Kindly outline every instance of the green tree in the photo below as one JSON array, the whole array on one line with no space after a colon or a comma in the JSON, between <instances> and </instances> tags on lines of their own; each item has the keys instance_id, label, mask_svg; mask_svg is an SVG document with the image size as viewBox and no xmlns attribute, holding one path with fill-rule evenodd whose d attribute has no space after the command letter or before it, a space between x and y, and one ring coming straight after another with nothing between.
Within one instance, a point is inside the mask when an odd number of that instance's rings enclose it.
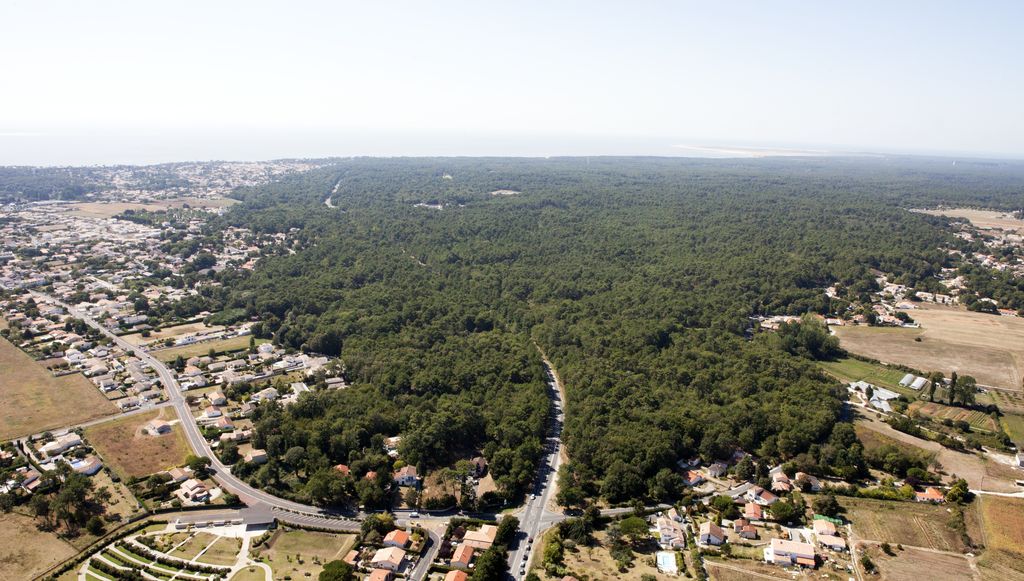
<instances>
[{"instance_id":1,"label":"green tree","mask_svg":"<svg viewBox=\"0 0 1024 581\"><path fill-rule=\"evenodd\" d=\"M830 492L826 492L817 496L813 502L813 508L815 513L835 518L841 513L842 508L834 494Z\"/></svg>"},{"instance_id":2,"label":"green tree","mask_svg":"<svg viewBox=\"0 0 1024 581\"><path fill-rule=\"evenodd\" d=\"M508 545L514 540L515 536L519 529L520 520L513 515L507 515L503 517L498 526L495 537L495 543L503 545Z\"/></svg>"},{"instance_id":3,"label":"green tree","mask_svg":"<svg viewBox=\"0 0 1024 581\"><path fill-rule=\"evenodd\" d=\"M354 569L346 562L339 560L334 560L326 563L323 568L318 577L318 581L354 581L356 577Z\"/></svg>"},{"instance_id":4,"label":"green tree","mask_svg":"<svg viewBox=\"0 0 1024 581\"><path fill-rule=\"evenodd\" d=\"M619 527L621 531L634 545L638 545L650 538L649 528L647 523L643 518L636 516L632 516L621 520Z\"/></svg>"},{"instance_id":5,"label":"green tree","mask_svg":"<svg viewBox=\"0 0 1024 581\"><path fill-rule=\"evenodd\" d=\"M104 531L105 527L103 521L97 516L93 516L86 522L86 530L91 534L95 536L101 535Z\"/></svg>"},{"instance_id":6,"label":"green tree","mask_svg":"<svg viewBox=\"0 0 1024 581\"><path fill-rule=\"evenodd\" d=\"M508 563L508 557L506 549L500 545L494 545L482 553L476 562L475 568L470 578L474 581L500 581L504 578Z\"/></svg>"}]
</instances>

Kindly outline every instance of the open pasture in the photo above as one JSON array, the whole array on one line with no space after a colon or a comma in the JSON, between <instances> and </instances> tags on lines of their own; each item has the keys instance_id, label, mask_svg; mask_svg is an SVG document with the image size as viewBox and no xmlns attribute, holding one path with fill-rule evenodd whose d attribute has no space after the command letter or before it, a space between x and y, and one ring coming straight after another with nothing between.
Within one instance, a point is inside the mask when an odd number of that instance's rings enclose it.
<instances>
[{"instance_id":1,"label":"open pasture","mask_svg":"<svg viewBox=\"0 0 1024 581\"><path fill-rule=\"evenodd\" d=\"M981 385L989 385L1020 391L1024 374L1024 318L1001 316L971 312L961 308L927 304L923 304L918 308L908 312L922 327L917 329L882 327L850 326L834 328L842 346L849 351L887 363L906 365L926 372L938 370L948 376L954 370L960 375L973 375Z\"/></svg>"}]
</instances>

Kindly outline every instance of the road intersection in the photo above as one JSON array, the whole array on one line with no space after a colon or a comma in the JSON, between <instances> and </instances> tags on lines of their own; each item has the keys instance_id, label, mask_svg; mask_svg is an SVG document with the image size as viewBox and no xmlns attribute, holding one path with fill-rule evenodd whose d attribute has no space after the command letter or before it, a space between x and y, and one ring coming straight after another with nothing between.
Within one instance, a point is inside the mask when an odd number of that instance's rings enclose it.
<instances>
[{"instance_id":1,"label":"road intersection","mask_svg":"<svg viewBox=\"0 0 1024 581\"><path fill-rule=\"evenodd\" d=\"M100 332L127 352L131 352L154 370L167 393L168 402L159 406L173 406L179 416L187 441L196 454L210 458L212 477L222 488L235 494L247 505L237 512L237 516L272 514L280 522L341 532L358 532L365 514L350 515L277 497L252 486L232 474L229 467L221 462L201 432L173 372L161 361L142 348L131 344L112 332L86 313L52 296L38 292L32 292L37 298L46 299L62 306L67 312ZM522 576L518 571L527 563L533 544L528 540L538 538L542 532L566 517L554 507L554 491L558 469L563 459L561 436L565 402L564 389L551 363L544 357L548 378L548 391L552 401L552 414L545 446L546 454L541 463L532 493L523 507L514 514L520 519L520 531L510 550L510 573L517 578ZM415 523L427 532L428 541L424 554L408 576L415 580L425 579L440 547L440 531L448 520L426 516ZM413 523L407 510L396 513L396 523L403 526Z\"/></svg>"}]
</instances>

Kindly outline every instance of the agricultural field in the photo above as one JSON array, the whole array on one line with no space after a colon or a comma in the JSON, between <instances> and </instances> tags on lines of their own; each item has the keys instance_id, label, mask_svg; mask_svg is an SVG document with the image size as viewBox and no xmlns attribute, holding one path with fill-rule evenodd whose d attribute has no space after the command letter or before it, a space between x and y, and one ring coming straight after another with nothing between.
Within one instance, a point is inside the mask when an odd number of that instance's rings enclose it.
<instances>
[{"instance_id":1,"label":"agricultural field","mask_svg":"<svg viewBox=\"0 0 1024 581\"><path fill-rule=\"evenodd\" d=\"M1006 414L999 419L1004 430L1019 449L1024 449L1024 416L1016 414Z\"/></svg>"},{"instance_id":2,"label":"agricultural field","mask_svg":"<svg viewBox=\"0 0 1024 581\"><path fill-rule=\"evenodd\" d=\"M982 385L990 385L1020 391L1024 374L1024 319L970 312L959 308L922 303L919 308L908 312L922 327L917 329L857 326L835 327L843 349L887 363L905 365L925 371L939 370L947 376L954 370L961 375L973 375Z\"/></svg>"},{"instance_id":3,"label":"agricultural field","mask_svg":"<svg viewBox=\"0 0 1024 581\"><path fill-rule=\"evenodd\" d=\"M294 579L317 576L322 569L322 565L329 561L342 558L355 545L356 535L323 533L298 530L279 530L263 548L257 550L259 557L273 568L275 579L289 576Z\"/></svg>"},{"instance_id":4,"label":"agricultural field","mask_svg":"<svg viewBox=\"0 0 1024 581\"><path fill-rule=\"evenodd\" d=\"M70 544L58 538L55 534L39 531L34 520L28 516L12 512L0 514L0 547L4 547L3 554L0 558L0 579L27 579L35 577L57 564L77 554L77 549Z\"/></svg>"},{"instance_id":5,"label":"agricultural field","mask_svg":"<svg viewBox=\"0 0 1024 581\"><path fill-rule=\"evenodd\" d=\"M951 515L945 506L911 502L885 501L857 498L840 497L840 503L845 509L844 517L851 522L855 539L904 545L949 552L966 552L970 550L964 543L957 531L950 527ZM963 510L968 534L972 540L979 539L981 534L979 520L974 506L970 505Z\"/></svg>"},{"instance_id":6,"label":"agricultural field","mask_svg":"<svg viewBox=\"0 0 1024 581\"><path fill-rule=\"evenodd\" d=\"M868 362L853 358L844 358L834 361L822 361L817 364L827 373L843 383L849 383L862 380L872 384L903 393L916 395L915 391L900 387L899 382L906 372L883 365Z\"/></svg>"},{"instance_id":7,"label":"agricultural field","mask_svg":"<svg viewBox=\"0 0 1024 581\"><path fill-rule=\"evenodd\" d=\"M50 429L79 423L117 413L118 409L89 381L79 373L56 378L30 357L5 339L0 339L0 439L6 440L37 433Z\"/></svg>"},{"instance_id":8,"label":"agricultural field","mask_svg":"<svg viewBox=\"0 0 1024 581\"><path fill-rule=\"evenodd\" d=\"M123 478L144 476L183 464L190 450L180 425L172 425L170 433L157 436L152 436L144 432L144 427L151 419L160 418L168 420L174 419L174 412L169 408L162 408L147 414L140 414L92 426L86 429L85 437L111 468Z\"/></svg>"},{"instance_id":9,"label":"agricultural field","mask_svg":"<svg viewBox=\"0 0 1024 581\"><path fill-rule=\"evenodd\" d=\"M999 407L1000 411L1006 414L1011 414L1024 415L1024 392L1016 392L997 390L990 390L986 393L981 395L987 396L991 401ZM979 402L982 397L979 396Z\"/></svg>"},{"instance_id":10,"label":"agricultural field","mask_svg":"<svg viewBox=\"0 0 1024 581\"><path fill-rule=\"evenodd\" d=\"M251 336L234 337L163 349L153 351L152 355L162 361L167 362L174 361L179 355L186 359L195 356L203 356L208 354L211 349L218 354L238 351L248 349ZM256 345L266 342L266 339L256 339Z\"/></svg>"},{"instance_id":11,"label":"agricultural field","mask_svg":"<svg viewBox=\"0 0 1024 581\"><path fill-rule=\"evenodd\" d=\"M982 569L984 578L999 579L1015 579L1024 578L1024 499L992 497L982 495L975 503L979 508L983 536L982 540L986 548L978 561Z\"/></svg>"},{"instance_id":12,"label":"agricultural field","mask_svg":"<svg viewBox=\"0 0 1024 581\"><path fill-rule=\"evenodd\" d=\"M921 578L931 581L961 581L974 578L970 558L962 555L934 552L906 546L902 550L894 549L894 556L887 555L877 547L872 546L864 551L876 565L879 571L877 578L881 581L900 581Z\"/></svg>"},{"instance_id":13,"label":"agricultural field","mask_svg":"<svg viewBox=\"0 0 1024 581\"><path fill-rule=\"evenodd\" d=\"M709 558L705 557L704 561L711 581L749 581L753 579L775 579L796 580L827 579L835 581L844 581L849 577L845 574L839 574L821 567L817 570L796 572L763 562L743 559L733 559ZM658 580L671 578L664 575L657 575Z\"/></svg>"},{"instance_id":14,"label":"agricultural field","mask_svg":"<svg viewBox=\"0 0 1024 581\"><path fill-rule=\"evenodd\" d=\"M201 333L209 333L223 330L224 326L209 326L202 322L196 322L166 327L156 331L152 331L148 337L144 337L141 333L134 333L123 335L121 338L133 345L138 346L170 338L176 338L192 334Z\"/></svg>"},{"instance_id":15,"label":"agricultural field","mask_svg":"<svg viewBox=\"0 0 1024 581\"><path fill-rule=\"evenodd\" d=\"M916 413L940 421L944 419L955 421L967 421L973 429L994 432L998 431L999 427L998 422L988 414L980 411L948 406L936 402L916 401L911 403L908 409L909 414Z\"/></svg>"},{"instance_id":16,"label":"agricultural field","mask_svg":"<svg viewBox=\"0 0 1024 581\"><path fill-rule=\"evenodd\" d=\"M919 210L915 211L936 216L941 216L966 219L978 228L998 229L1013 232L1024 233L1024 221L1013 217L1010 213L988 210L981 210L966 208L953 208L953 209Z\"/></svg>"}]
</instances>

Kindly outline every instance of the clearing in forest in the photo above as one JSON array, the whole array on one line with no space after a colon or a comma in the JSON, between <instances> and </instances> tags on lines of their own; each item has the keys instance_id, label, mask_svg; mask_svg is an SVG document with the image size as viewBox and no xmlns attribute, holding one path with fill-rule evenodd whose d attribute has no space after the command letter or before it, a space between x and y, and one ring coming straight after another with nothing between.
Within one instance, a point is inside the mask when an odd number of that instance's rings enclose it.
<instances>
[{"instance_id":1,"label":"clearing in forest","mask_svg":"<svg viewBox=\"0 0 1024 581\"><path fill-rule=\"evenodd\" d=\"M953 370L960 375L973 375L980 384L1020 391L1024 374L1024 318L976 313L961 308L921 303L919 308L907 311L922 327L918 329L885 327L847 326L834 328L843 348L851 352L887 363L906 365L927 372L938 370L948 377Z\"/></svg>"}]
</instances>

